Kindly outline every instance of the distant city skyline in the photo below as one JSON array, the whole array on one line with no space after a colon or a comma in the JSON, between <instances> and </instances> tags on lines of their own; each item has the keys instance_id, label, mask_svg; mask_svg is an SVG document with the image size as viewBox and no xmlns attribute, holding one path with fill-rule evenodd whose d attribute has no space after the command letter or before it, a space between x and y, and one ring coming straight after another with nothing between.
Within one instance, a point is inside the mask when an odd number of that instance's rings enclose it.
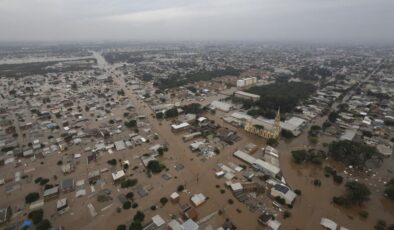
<instances>
[{"instance_id":1,"label":"distant city skyline","mask_svg":"<svg viewBox=\"0 0 394 230\"><path fill-rule=\"evenodd\" d=\"M148 41L176 41L180 40L203 41L241 41L321 42L372 43L394 43L394 29L392 25L394 18L394 1L386 0L233 0L202 0L198 1L182 0L149 1L121 0L108 1L102 0L0 0L0 41L125 41L129 40Z\"/></svg>"}]
</instances>

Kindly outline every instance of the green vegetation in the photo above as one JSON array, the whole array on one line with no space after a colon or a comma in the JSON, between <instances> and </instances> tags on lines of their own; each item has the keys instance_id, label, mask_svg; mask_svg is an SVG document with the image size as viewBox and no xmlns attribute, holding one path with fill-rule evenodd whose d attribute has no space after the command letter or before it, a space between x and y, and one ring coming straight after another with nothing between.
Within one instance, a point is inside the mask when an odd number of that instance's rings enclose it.
<instances>
[{"instance_id":1,"label":"green vegetation","mask_svg":"<svg viewBox=\"0 0 394 230\"><path fill-rule=\"evenodd\" d=\"M126 230L127 229L126 225L122 224L120 225L118 225L116 229L117 230Z\"/></svg>"},{"instance_id":2,"label":"green vegetation","mask_svg":"<svg viewBox=\"0 0 394 230\"><path fill-rule=\"evenodd\" d=\"M389 198L394 201L394 179L391 179L385 186L385 193L387 196Z\"/></svg>"},{"instance_id":3,"label":"green vegetation","mask_svg":"<svg viewBox=\"0 0 394 230\"><path fill-rule=\"evenodd\" d=\"M135 186L138 182L138 180L136 179L128 179L121 182L121 188L126 188Z\"/></svg>"},{"instance_id":4,"label":"green vegetation","mask_svg":"<svg viewBox=\"0 0 394 230\"><path fill-rule=\"evenodd\" d=\"M361 218L363 219L367 219L369 215L369 213L367 211L363 210L358 213Z\"/></svg>"},{"instance_id":5,"label":"green vegetation","mask_svg":"<svg viewBox=\"0 0 394 230\"><path fill-rule=\"evenodd\" d=\"M333 181L338 184L341 184L343 182L343 178L342 176L337 174L336 170L335 170L332 168L328 166L327 165L324 169L326 177L333 176Z\"/></svg>"},{"instance_id":6,"label":"green vegetation","mask_svg":"<svg viewBox=\"0 0 394 230\"><path fill-rule=\"evenodd\" d=\"M31 211L28 215L28 217L31 221L32 219L33 224L36 225L40 222L42 221L43 217L43 213L44 213L42 209L38 209L38 210Z\"/></svg>"},{"instance_id":7,"label":"green vegetation","mask_svg":"<svg viewBox=\"0 0 394 230\"><path fill-rule=\"evenodd\" d=\"M136 211L138 212L134 215L133 220L135 222L143 222L143 221L145 217L144 213L140 211Z\"/></svg>"},{"instance_id":8,"label":"green vegetation","mask_svg":"<svg viewBox=\"0 0 394 230\"><path fill-rule=\"evenodd\" d=\"M177 188L178 193L179 192L182 192L184 190L184 186L183 185L179 185Z\"/></svg>"},{"instance_id":9,"label":"green vegetation","mask_svg":"<svg viewBox=\"0 0 394 230\"><path fill-rule=\"evenodd\" d=\"M313 149L309 149L311 150L295 150L290 153L292 153L292 157L295 163L300 164L305 162L307 163L311 162L309 163L317 164L317 165L321 164L325 154L323 151L317 151Z\"/></svg>"},{"instance_id":10,"label":"green vegetation","mask_svg":"<svg viewBox=\"0 0 394 230\"><path fill-rule=\"evenodd\" d=\"M284 220L285 219L291 217L291 212L290 212L286 210L283 215Z\"/></svg>"},{"instance_id":11,"label":"green vegetation","mask_svg":"<svg viewBox=\"0 0 394 230\"><path fill-rule=\"evenodd\" d=\"M322 183L319 179L315 179L313 182L314 185L318 187L321 187Z\"/></svg>"},{"instance_id":12,"label":"green vegetation","mask_svg":"<svg viewBox=\"0 0 394 230\"><path fill-rule=\"evenodd\" d=\"M197 103L193 103L186 105L181 108L183 109L185 114L191 113L192 114L201 114L203 112L203 108L202 108L201 104Z\"/></svg>"},{"instance_id":13,"label":"green vegetation","mask_svg":"<svg viewBox=\"0 0 394 230\"><path fill-rule=\"evenodd\" d=\"M381 160L381 156L375 147L372 147L365 144L346 140L341 141L335 141L329 144L329 153L333 158L334 160L339 161L347 165L352 165L358 168L364 168L366 161L371 160L369 159L375 158Z\"/></svg>"},{"instance_id":14,"label":"green vegetation","mask_svg":"<svg viewBox=\"0 0 394 230\"><path fill-rule=\"evenodd\" d=\"M281 83L276 83L268 85L258 86L253 87L246 91L255 94L260 95L260 99L252 105L265 110L275 112L280 108L281 112L285 113L290 112L295 108L297 104L303 100L307 99L315 90L314 85L308 83L300 82L285 82Z\"/></svg>"},{"instance_id":15,"label":"green vegetation","mask_svg":"<svg viewBox=\"0 0 394 230\"><path fill-rule=\"evenodd\" d=\"M386 126L394 126L394 121L392 120L385 120L384 123Z\"/></svg>"},{"instance_id":16,"label":"green vegetation","mask_svg":"<svg viewBox=\"0 0 394 230\"><path fill-rule=\"evenodd\" d=\"M129 225L129 230L142 230L143 228L142 229L142 224L139 222L132 222L130 226Z\"/></svg>"},{"instance_id":17,"label":"green vegetation","mask_svg":"<svg viewBox=\"0 0 394 230\"><path fill-rule=\"evenodd\" d=\"M184 76L176 76L178 75L171 76L165 79L163 78L160 79L154 83L155 86L162 90L164 89L173 88L186 85L191 84L198 81L210 81L215 78L228 75L238 76L241 72L240 70L232 68L233 67L228 67L225 69L221 69L210 71L205 70L201 70L197 72L187 74Z\"/></svg>"},{"instance_id":18,"label":"green vegetation","mask_svg":"<svg viewBox=\"0 0 394 230\"><path fill-rule=\"evenodd\" d=\"M335 123L339 116L340 115L336 112L331 112L328 117L328 119L331 123Z\"/></svg>"},{"instance_id":19,"label":"green vegetation","mask_svg":"<svg viewBox=\"0 0 394 230\"><path fill-rule=\"evenodd\" d=\"M151 162L150 160L147 166L148 170L151 172L157 174L155 173L160 173L165 167L165 166L161 164L156 160L152 160Z\"/></svg>"},{"instance_id":20,"label":"green vegetation","mask_svg":"<svg viewBox=\"0 0 394 230\"><path fill-rule=\"evenodd\" d=\"M383 220L378 220L374 227L375 230L385 230L387 225L387 223Z\"/></svg>"},{"instance_id":21,"label":"green vegetation","mask_svg":"<svg viewBox=\"0 0 394 230\"><path fill-rule=\"evenodd\" d=\"M177 108L172 108L166 111L165 112L164 114L166 118L170 118L179 116L178 115L178 111Z\"/></svg>"},{"instance_id":22,"label":"green vegetation","mask_svg":"<svg viewBox=\"0 0 394 230\"><path fill-rule=\"evenodd\" d=\"M112 166L115 166L117 164L117 160L115 159L110 159L112 160L108 160L107 163Z\"/></svg>"},{"instance_id":23,"label":"green vegetation","mask_svg":"<svg viewBox=\"0 0 394 230\"><path fill-rule=\"evenodd\" d=\"M288 130L282 129L281 132L281 136L285 138L290 139L294 137L295 137L292 132Z\"/></svg>"},{"instance_id":24,"label":"green vegetation","mask_svg":"<svg viewBox=\"0 0 394 230\"><path fill-rule=\"evenodd\" d=\"M346 194L343 196L335 197L333 198L333 202L339 205L343 206L356 205L360 205L366 201L369 200L370 191L366 185L362 183L354 181L352 181L346 183Z\"/></svg>"},{"instance_id":25,"label":"green vegetation","mask_svg":"<svg viewBox=\"0 0 394 230\"><path fill-rule=\"evenodd\" d=\"M134 197L134 193L132 192L128 192L126 195L126 197L130 200L132 200Z\"/></svg>"},{"instance_id":26,"label":"green vegetation","mask_svg":"<svg viewBox=\"0 0 394 230\"><path fill-rule=\"evenodd\" d=\"M127 210L131 208L131 202L129 201L127 201L123 203L123 209Z\"/></svg>"},{"instance_id":27,"label":"green vegetation","mask_svg":"<svg viewBox=\"0 0 394 230\"><path fill-rule=\"evenodd\" d=\"M160 199L160 203L164 206L168 201L169 200L165 197L163 197Z\"/></svg>"},{"instance_id":28,"label":"green vegetation","mask_svg":"<svg viewBox=\"0 0 394 230\"><path fill-rule=\"evenodd\" d=\"M39 193L35 192L34 192L27 194L25 198L25 203L28 204L36 201L39 200L40 196Z\"/></svg>"},{"instance_id":29,"label":"green vegetation","mask_svg":"<svg viewBox=\"0 0 394 230\"><path fill-rule=\"evenodd\" d=\"M132 129L130 128L135 128L137 124L137 121L135 120L129 120L131 121L127 121L124 123L126 127Z\"/></svg>"},{"instance_id":30,"label":"green vegetation","mask_svg":"<svg viewBox=\"0 0 394 230\"><path fill-rule=\"evenodd\" d=\"M267 140L267 145L273 146L274 147L278 145L278 140L276 139L271 138Z\"/></svg>"},{"instance_id":31,"label":"green vegetation","mask_svg":"<svg viewBox=\"0 0 394 230\"><path fill-rule=\"evenodd\" d=\"M51 228L51 222L50 224L49 220L45 219L43 220L36 225L36 230L47 230Z\"/></svg>"},{"instance_id":32,"label":"green vegetation","mask_svg":"<svg viewBox=\"0 0 394 230\"><path fill-rule=\"evenodd\" d=\"M79 71L84 70L91 69L92 65L97 60L93 58L87 58L83 59L77 59L85 62L81 63L76 63L71 64L71 62L61 61L34 62L30 63L5 64L0 64L0 76L15 77L21 77L31 75L43 75L49 73L56 73L72 71ZM55 65L60 63L64 63L63 67L51 68Z\"/></svg>"}]
</instances>

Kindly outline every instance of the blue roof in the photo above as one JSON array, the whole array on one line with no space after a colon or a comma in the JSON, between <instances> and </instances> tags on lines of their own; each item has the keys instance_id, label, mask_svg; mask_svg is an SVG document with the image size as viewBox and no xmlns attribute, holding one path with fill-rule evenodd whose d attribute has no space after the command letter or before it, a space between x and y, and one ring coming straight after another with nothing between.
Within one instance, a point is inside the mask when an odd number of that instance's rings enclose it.
<instances>
[{"instance_id":1,"label":"blue roof","mask_svg":"<svg viewBox=\"0 0 394 230\"><path fill-rule=\"evenodd\" d=\"M31 227L33 223L32 222L30 219L25 219L27 220L24 220L21 226L21 228L30 227Z\"/></svg>"}]
</instances>

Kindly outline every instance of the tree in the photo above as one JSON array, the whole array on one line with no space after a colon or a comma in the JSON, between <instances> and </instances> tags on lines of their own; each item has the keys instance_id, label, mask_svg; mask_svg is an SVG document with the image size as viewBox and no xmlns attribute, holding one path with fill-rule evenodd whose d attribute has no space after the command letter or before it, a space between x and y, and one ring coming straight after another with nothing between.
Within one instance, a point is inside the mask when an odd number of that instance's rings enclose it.
<instances>
[{"instance_id":1,"label":"tree","mask_svg":"<svg viewBox=\"0 0 394 230\"><path fill-rule=\"evenodd\" d=\"M182 192L184 190L184 186L183 185L179 185L177 188L178 193L179 192Z\"/></svg>"},{"instance_id":2,"label":"tree","mask_svg":"<svg viewBox=\"0 0 394 230\"><path fill-rule=\"evenodd\" d=\"M359 204L363 203L365 201L369 200L370 191L366 185L362 183L356 181L346 182L347 194L346 196L349 201L349 202Z\"/></svg>"},{"instance_id":3,"label":"tree","mask_svg":"<svg viewBox=\"0 0 394 230\"><path fill-rule=\"evenodd\" d=\"M286 210L283 215L284 220L285 219L291 217L291 213L290 212Z\"/></svg>"},{"instance_id":4,"label":"tree","mask_svg":"<svg viewBox=\"0 0 394 230\"><path fill-rule=\"evenodd\" d=\"M162 171L163 167L157 160L151 160L150 162L149 160L147 167L151 172L156 173L160 173Z\"/></svg>"},{"instance_id":5,"label":"tree","mask_svg":"<svg viewBox=\"0 0 394 230\"><path fill-rule=\"evenodd\" d=\"M348 204L348 202L346 198L341 196L335 197L337 196L334 196L332 202L333 200L333 204L334 203L341 206L347 206Z\"/></svg>"},{"instance_id":6,"label":"tree","mask_svg":"<svg viewBox=\"0 0 394 230\"><path fill-rule=\"evenodd\" d=\"M138 180L136 179L128 179L126 180L121 182L121 188L126 188L135 186L138 182Z\"/></svg>"},{"instance_id":7,"label":"tree","mask_svg":"<svg viewBox=\"0 0 394 230\"><path fill-rule=\"evenodd\" d=\"M140 211L136 211L138 212L134 215L133 220L135 222L143 222L143 221L145 217L144 213Z\"/></svg>"},{"instance_id":8,"label":"tree","mask_svg":"<svg viewBox=\"0 0 394 230\"><path fill-rule=\"evenodd\" d=\"M113 166L115 166L117 163L116 159L110 159L112 160L108 160L107 163Z\"/></svg>"},{"instance_id":9,"label":"tree","mask_svg":"<svg viewBox=\"0 0 394 230\"><path fill-rule=\"evenodd\" d=\"M142 230L143 228L142 229L142 224L139 222L132 222L130 226L129 225L129 230Z\"/></svg>"},{"instance_id":10,"label":"tree","mask_svg":"<svg viewBox=\"0 0 394 230\"><path fill-rule=\"evenodd\" d=\"M35 225L36 225L40 222L42 221L43 217L43 211L42 209L38 209L38 210L31 211L28 215L28 218L31 219L34 224Z\"/></svg>"},{"instance_id":11,"label":"tree","mask_svg":"<svg viewBox=\"0 0 394 230\"><path fill-rule=\"evenodd\" d=\"M333 179L335 183L340 184L343 182L343 177L339 175L335 175L337 174L333 175Z\"/></svg>"},{"instance_id":12,"label":"tree","mask_svg":"<svg viewBox=\"0 0 394 230\"><path fill-rule=\"evenodd\" d=\"M126 230L126 225L120 224L122 225L118 225L116 229L117 230Z\"/></svg>"},{"instance_id":13,"label":"tree","mask_svg":"<svg viewBox=\"0 0 394 230\"><path fill-rule=\"evenodd\" d=\"M372 147L365 144L346 140L340 141L334 141L329 144L329 154L335 159L333 160L339 161L347 165L352 165L358 168L363 168L366 162L367 161L373 158L379 159L383 158L381 156L375 147Z\"/></svg>"},{"instance_id":14,"label":"tree","mask_svg":"<svg viewBox=\"0 0 394 230\"><path fill-rule=\"evenodd\" d=\"M162 119L164 117L164 113L163 112L160 112L156 113L156 118L158 119Z\"/></svg>"},{"instance_id":15,"label":"tree","mask_svg":"<svg viewBox=\"0 0 394 230\"><path fill-rule=\"evenodd\" d=\"M134 193L132 192L128 192L126 195L126 197L130 200L132 200L134 196Z\"/></svg>"},{"instance_id":16,"label":"tree","mask_svg":"<svg viewBox=\"0 0 394 230\"><path fill-rule=\"evenodd\" d=\"M394 179L391 179L385 186L385 193L387 196L389 198L394 201Z\"/></svg>"},{"instance_id":17,"label":"tree","mask_svg":"<svg viewBox=\"0 0 394 230\"><path fill-rule=\"evenodd\" d=\"M124 123L127 128L132 128L136 127L137 123L137 121L135 120L129 120L131 121L127 121Z\"/></svg>"},{"instance_id":18,"label":"tree","mask_svg":"<svg viewBox=\"0 0 394 230\"><path fill-rule=\"evenodd\" d=\"M177 108L172 108L166 111L165 112L165 116L166 118L170 118L178 116L178 112Z\"/></svg>"},{"instance_id":19,"label":"tree","mask_svg":"<svg viewBox=\"0 0 394 230\"><path fill-rule=\"evenodd\" d=\"M131 208L131 202L129 201L127 201L123 203L123 209L127 210Z\"/></svg>"},{"instance_id":20,"label":"tree","mask_svg":"<svg viewBox=\"0 0 394 230\"><path fill-rule=\"evenodd\" d=\"M271 138L267 140L267 145L274 146L274 147L278 145L278 143L277 139L275 139Z\"/></svg>"},{"instance_id":21,"label":"tree","mask_svg":"<svg viewBox=\"0 0 394 230\"><path fill-rule=\"evenodd\" d=\"M331 123L327 121L325 121L322 125L322 129L323 131L330 127L331 125Z\"/></svg>"},{"instance_id":22,"label":"tree","mask_svg":"<svg viewBox=\"0 0 394 230\"><path fill-rule=\"evenodd\" d=\"M45 219L43 220L36 225L36 230L47 230L51 228L51 222L50 224L49 220Z\"/></svg>"},{"instance_id":23,"label":"tree","mask_svg":"<svg viewBox=\"0 0 394 230\"><path fill-rule=\"evenodd\" d=\"M305 161L307 157L307 153L308 154L306 150L296 150L291 152L292 153L292 157L294 161L298 164L299 164Z\"/></svg>"},{"instance_id":24,"label":"tree","mask_svg":"<svg viewBox=\"0 0 394 230\"><path fill-rule=\"evenodd\" d=\"M160 147L160 149L159 147L157 151L160 156L162 156L164 153L164 149Z\"/></svg>"},{"instance_id":25,"label":"tree","mask_svg":"<svg viewBox=\"0 0 394 230\"><path fill-rule=\"evenodd\" d=\"M38 200L40 196L39 195L37 192L34 192L27 194L25 198L25 202L28 204L34 202Z\"/></svg>"},{"instance_id":26,"label":"tree","mask_svg":"<svg viewBox=\"0 0 394 230\"><path fill-rule=\"evenodd\" d=\"M361 218L363 219L367 219L369 215L369 213L367 211L363 210L358 213Z\"/></svg>"},{"instance_id":27,"label":"tree","mask_svg":"<svg viewBox=\"0 0 394 230\"><path fill-rule=\"evenodd\" d=\"M374 227L375 230L385 230L387 225L385 221L383 220L378 220Z\"/></svg>"},{"instance_id":28,"label":"tree","mask_svg":"<svg viewBox=\"0 0 394 230\"><path fill-rule=\"evenodd\" d=\"M168 201L169 200L165 197L163 197L160 199L160 203L164 206Z\"/></svg>"},{"instance_id":29,"label":"tree","mask_svg":"<svg viewBox=\"0 0 394 230\"><path fill-rule=\"evenodd\" d=\"M289 139L293 138L294 136L292 132L288 130L282 129L281 132L282 137Z\"/></svg>"},{"instance_id":30,"label":"tree","mask_svg":"<svg viewBox=\"0 0 394 230\"><path fill-rule=\"evenodd\" d=\"M335 123L337 119L339 116L340 115L336 112L331 112L328 117L328 119L331 123Z\"/></svg>"}]
</instances>

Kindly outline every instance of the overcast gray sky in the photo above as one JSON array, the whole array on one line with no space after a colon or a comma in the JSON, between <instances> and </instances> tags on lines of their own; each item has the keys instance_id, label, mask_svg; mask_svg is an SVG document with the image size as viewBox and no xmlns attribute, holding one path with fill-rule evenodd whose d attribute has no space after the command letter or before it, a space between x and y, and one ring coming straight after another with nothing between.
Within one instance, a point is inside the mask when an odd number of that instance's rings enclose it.
<instances>
[{"instance_id":1,"label":"overcast gray sky","mask_svg":"<svg viewBox=\"0 0 394 230\"><path fill-rule=\"evenodd\" d=\"M0 41L63 40L69 41L86 40L251 40L270 41L363 42L394 42L394 0L192 0L37 0L0 0Z\"/></svg>"}]
</instances>

